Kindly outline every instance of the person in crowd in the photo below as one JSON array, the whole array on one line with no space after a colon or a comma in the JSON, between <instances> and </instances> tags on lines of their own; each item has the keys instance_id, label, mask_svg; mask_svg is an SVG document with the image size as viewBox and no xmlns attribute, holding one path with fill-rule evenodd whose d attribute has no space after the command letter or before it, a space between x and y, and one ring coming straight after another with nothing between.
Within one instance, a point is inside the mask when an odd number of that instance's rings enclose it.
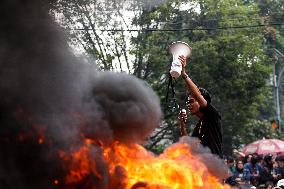
<instances>
[{"instance_id":1,"label":"person in crowd","mask_svg":"<svg viewBox=\"0 0 284 189\"><path fill-rule=\"evenodd\" d=\"M265 189L272 189L274 187L274 183L270 181L269 181L265 183Z\"/></svg>"},{"instance_id":2,"label":"person in crowd","mask_svg":"<svg viewBox=\"0 0 284 189\"><path fill-rule=\"evenodd\" d=\"M245 171L248 171L250 174L250 181L253 186L258 186L260 174L262 168L261 167L258 162L259 160L259 158L257 154L254 154L251 159L251 161L245 164L244 167Z\"/></svg>"},{"instance_id":3,"label":"person in crowd","mask_svg":"<svg viewBox=\"0 0 284 189\"><path fill-rule=\"evenodd\" d=\"M259 189L266 189L265 184L261 184L256 188Z\"/></svg>"},{"instance_id":4,"label":"person in crowd","mask_svg":"<svg viewBox=\"0 0 284 189\"><path fill-rule=\"evenodd\" d=\"M235 161L233 157L232 156L228 156L226 159L226 164L228 168L230 176L231 175L233 175L233 172L234 174L236 168L235 165Z\"/></svg>"},{"instance_id":5,"label":"person in crowd","mask_svg":"<svg viewBox=\"0 0 284 189\"><path fill-rule=\"evenodd\" d=\"M254 154L249 154L245 156L244 159L244 164L249 163L250 162L253 155Z\"/></svg>"},{"instance_id":6,"label":"person in crowd","mask_svg":"<svg viewBox=\"0 0 284 189\"><path fill-rule=\"evenodd\" d=\"M262 168L259 174L259 184L261 184L265 185L265 183L269 181L273 182L274 180L272 173L273 171L273 156L270 154L266 155L265 155L262 162L261 161L261 166Z\"/></svg>"},{"instance_id":7,"label":"person in crowd","mask_svg":"<svg viewBox=\"0 0 284 189\"><path fill-rule=\"evenodd\" d=\"M235 159L231 156L226 156L225 158L225 162L227 166L228 170L228 173L229 177L225 179L225 183L226 183L233 187L238 187L238 184L235 179L233 175L235 171Z\"/></svg>"},{"instance_id":8,"label":"person in crowd","mask_svg":"<svg viewBox=\"0 0 284 189\"><path fill-rule=\"evenodd\" d=\"M239 185L250 184L250 172L246 169L245 171L244 166L243 160L239 159L240 160L237 160L235 169L233 173L233 177L234 179Z\"/></svg>"},{"instance_id":9,"label":"person in crowd","mask_svg":"<svg viewBox=\"0 0 284 189\"><path fill-rule=\"evenodd\" d=\"M211 103L211 97L210 93L206 90L202 88L197 87L197 86L192 80L186 72L186 56L179 56L179 59L182 65L181 75L189 91L189 94L187 100L187 107L191 115L197 116L199 120L192 132L191 136L199 139L201 144L209 148L213 154L217 155L221 158L223 158L222 143L222 134L221 121L221 117L219 113L215 107ZM180 128L182 135L188 135L188 134L185 128L185 121L186 113L181 112L179 116L180 124Z\"/></svg>"},{"instance_id":10,"label":"person in crowd","mask_svg":"<svg viewBox=\"0 0 284 189\"><path fill-rule=\"evenodd\" d=\"M284 179L284 156L282 155L280 155L275 158L275 163L273 167L272 175L275 181L275 184L278 180L283 179Z\"/></svg>"}]
</instances>

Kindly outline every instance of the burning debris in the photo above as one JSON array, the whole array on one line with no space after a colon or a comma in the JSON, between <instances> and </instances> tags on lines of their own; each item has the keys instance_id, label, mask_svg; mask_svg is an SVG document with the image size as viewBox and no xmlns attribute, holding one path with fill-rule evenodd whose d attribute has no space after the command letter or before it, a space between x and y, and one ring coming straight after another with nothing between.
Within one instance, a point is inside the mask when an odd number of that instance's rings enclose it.
<instances>
[{"instance_id":1,"label":"burning debris","mask_svg":"<svg viewBox=\"0 0 284 189\"><path fill-rule=\"evenodd\" d=\"M81 189L106 189L177 188L228 188L220 184L220 180L226 171L220 160L206 151L193 139L186 137L180 142L168 148L163 154L158 157L147 151L140 145L159 123L161 116L161 111L158 98L152 90L142 81L134 77L124 74L104 72L98 72L92 64L80 61L72 54L60 29L52 20L46 11L48 2L33 0L5 0L0 2L0 66L0 146L1 150L0 159L0 188L11 189L17 188L26 189L40 188ZM203 162L212 162L210 166L206 166Z\"/></svg>"},{"instance_id":2,"label":"burning debris","mask_svg":"<svg viewBox=\"0 0 284 189\"><path fill-rule=\"evenodd\" d=\"M109 145L101 145L100 150L101 156L103 160L98 163L97 158L98 151L94 146L100 146L92 141L86 141L82 147L72 153L61 153L62 157L70 167L66 182L74 188L78 188L78 183L88 183L85 179L93 181L96 180L98 184L104 178L108 178L109 182L104 186L92 184L95 188L124 189L145 188L154 189L159 188L163 189L174 188L178 189L209 188L231 188L221 184L221 179L226 177L227 170L226 170L223 162L215 156L210 153L203 148L195 138L185 137L180 142L173 145L166 149L164 153L159 156L156 156L146 150L141 146L137 144L123 144L117 141ZM106 172L101 172L98 166L105 165L108 171ZM85 186L81 188L89 188ZM212 164L209 166L206 164Z\"/></svg>"}]
</instances>

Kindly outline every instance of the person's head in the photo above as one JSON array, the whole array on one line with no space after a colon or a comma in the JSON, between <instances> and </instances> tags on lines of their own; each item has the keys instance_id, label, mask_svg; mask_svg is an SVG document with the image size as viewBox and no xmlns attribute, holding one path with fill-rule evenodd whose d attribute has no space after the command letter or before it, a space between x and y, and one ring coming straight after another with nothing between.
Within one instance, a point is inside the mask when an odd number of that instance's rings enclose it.
<instances>
[{"instance_id":1,"label":"person's head","mask_svg":"<svg viewBox=\"0 0 284 189\"><path fill-rule=\"evenodd\" d=\"M230 167L234 166L234 158L230 156L228 156L226 162L228 167Z\"/></svg>"},{"instance_id":2,"label":"person's head","mask_svg":"<svg viewBox=\"0 0 284 189\"><path fill-rule=\"evenodd\" d=\"M275 160L277 163L279 167L284 167L284 156L282 155L278 155L280 156L277 156Z\"/></svg>"},{"instance_id":3,"label":"person's head","mask_svg":"<svg viewBox=\"0 0 284 189\"><path fill-rule=\"evenodd\" d=\"M271 181L267 181L265 184L265 188L268 189L272 189L274 187L274 183Z\"/></svg>"},{"instance_id":4,"label":"person's head","mask_svg":"<svg viewBox=\"0 0 284 189\"><path fill-rule=\"evenodd\" d=\"M188 92L188 94L186 104L188 109L190 113L190 114L194 115L198 113L199 112L200 112L199 110L200 106L194 95L191 94L191 92ZM202 88L198 87L200 88L198 88L200 92L203 97L207 102L209 105L211 102L211 96L210 94L206 89Z\"/></svg>"},{"instance_id":5,"label":"person's head","mask_svg":"<svg viewBox=\"0 0 284 189\"><path fill-rule=\"evenodd\" d=\"M271 163L273 158L274 157L270 154L268 154L264 156L264 161L267 163Z\"/></svg>"},{"instance_id":6,"label":"person's head","mask_svg":"<svg viewBox=\"0 0 284 189\"><path fill-rule=\"evenodd\" d=\"M251 159L251 164L255 165L259 160L259 156L255 154L254 153Z\"/></svg>"},{"instance_id":7,"label":"person's head","mask_svg":"<svg viewBox=\"0 0 284 189\"><path fill-rule=\"evenodd\" d=\"M266 155L265 155L263 159L264 162L266 166L272 166L273 164L273 156L270 154Z\"/></svg>"},{"instance_id":8,"label":"person's head","mask_svg":"<svg viewBox=\"0 0 284 189\"><path fill-rule=\"evenodd\" d=\"M252 154L249 154L245 156L245 161L244 159L245 163L251 162Z\"/></svg>"},{"instance_id":9,"label":"person's head","mask_svg":"<svg viewBox=\"0 0 284 189\"><path fill-rule=\"evenodd\" d=\"M243 170L244 166L244 164L242 160L238 160L236 164L236 169L240 171Z\"/></svg>"},{"instance_id":10,"label":"person's head","mask_svg":"<svg viewBox=\"0 0 284 189\"><path fill-rule=\"evenodd\" d=\"M260 184L258 187L258 189L266 189L265 184Z\"/></svg>"}]
</instances>

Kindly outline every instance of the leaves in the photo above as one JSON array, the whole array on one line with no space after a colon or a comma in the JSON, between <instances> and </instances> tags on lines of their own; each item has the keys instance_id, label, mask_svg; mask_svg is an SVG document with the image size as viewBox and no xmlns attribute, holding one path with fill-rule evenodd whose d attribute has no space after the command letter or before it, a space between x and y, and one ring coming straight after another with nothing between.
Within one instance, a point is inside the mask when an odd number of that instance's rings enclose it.
<instances>
[{"instance_id":1,"label":"leaves","mask_svg":"<svg viewBox=\"0 0 284 189\"><path fill-rule=\"evenodd\" d=\"M223 0L219 1L213 0L181 0L159 1L155 3L146 5L144 1L132 1L128 4L123 1L119 2L113 1L105 4L90 0L65 2L61 0L55 11L63 15L60 23L71 31L74 46L81 45L88 54L96 58L96 62L102 70L113 70L126 71L148 82L160 97L164 113L164 119L155 133L150 137L147 145L149 149L160 151L162 147L178 140L179 134L177 119L178 110L168 106L170 101L175 101L180 107L184 107L186 87L180 77L174 83L175 98L171 98L166 102L167 87L169 79L168 72L173 56L168 52L168 45L174 41L185 41L193 48L192 56L189 61L188 72L195 83L209 90L213 96L213 104L221 111L223 123L224 149L227 154L231 153L232 149L240 147L245 143L250 142L258 137L276 137L275 130L270 130L268 126L269 121L274 115L274 109L272 87L269 82L272 71L273 59L266 55L267 49L274 47L284 51L284 26L279 28L272 26L260 27L260 24L269 24L273 22L283 22L284 18L282 1L259 1ZM188 130L191 131L197 119L190 119L188 123ZM133 15L131 23L124 17L126 10ZM128 33L126 29L139 29ZM79 27L83 30L73 30Z\"/></svg>"}]
</instances>

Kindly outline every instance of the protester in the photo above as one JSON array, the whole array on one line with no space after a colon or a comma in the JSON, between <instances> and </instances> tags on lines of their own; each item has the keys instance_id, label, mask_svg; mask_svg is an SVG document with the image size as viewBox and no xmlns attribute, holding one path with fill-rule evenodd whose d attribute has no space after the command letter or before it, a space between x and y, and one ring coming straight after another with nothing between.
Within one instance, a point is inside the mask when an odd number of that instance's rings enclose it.
<instances>
[{"instance_id":1,"label":"protester","mask_svg":"<svg viewBox=\"0 0 284 189\"><path fill-rule=\"evenodd\" d=\"M261 163L261 167L262 167L259 174L259 184L263 184L264 185L269 181L273 181L274 179L272 174L273 168L273 156L269 154L267 155L265 155L262 162Z\"/></svg>"},{"instance_id":2,"label":"protester","mask_svg":"<svg viewBox=\"0 0 284 189\"><path fill-rule=\"evenodd\" d=\"M268 181L267 183L266 181L265 188L266 189L272 189L274 187L274 183L272 181Z\"/></svg>"},{"instance_id":3,"label":"protester","mask_svg":"<svg viewBox=\"0 0 284 189\"><path fill-rule=\"evenodd\" d=\"M249 162L244 165L244 169L250 173L250 181L252 185L257 186L259 183L260 172L262 171L262 167L260 165L258 161L259 161L259 156L256 154L254 154L251 159L251 162Z\"/></svg>"},{"instance_id":4,"label":"protester","mask_svg":"<svg viewBox=\"0 0 284 189\"><path fill-rule=\"evenodd\" d=\"M235 150L233 156L239 159L235 159L229 156L227 157L226 162L231 176L224 180L224 182L230 185L234 188L242 189L246 188L265 189L284 189L284 156L279 156L274 160L273 156L269 154L264 156L254 154L244 155ZM199 120L191 133L191 136L199 138L201 144L202 144L210 149L212 153L217 155L221 158L223 157L222 148L221 118L221 117L216 109L211 103L211 97L208 91L197 86L191 79L186 72L186 58L180 55L179 59L182 65L182 70L181 75L188 89L187 105L190 115L196 116ZM186 113L181 112L179 116L180 127L181 135L188 135L185 125L187 117Z\"/></svg>"},{"instance_id":5,"label":"protester","mask_svg":"<svg viewBox=\"0 0 284 189\"><path fill-rule=\"evenodd\" d=\"M250 182L250 174L248 170L246 169L244 169L244 164L242 160L238 160L236 164L236 167L234 173L233 171L233 176L238 184L249 184Z\"/></svg>"},{"instance_id":6,"label":"protester","mask_svg":"<svg viewBox=\"0 0 284 189\"><path fill-rule=\"evenodd\" d=\"M277 155L279 156L269 154L261 156L256 154L253 154L250 162L245 164L244 163L245 158L241 158L237 159L236 157L232 156L226 156L225 162L227 163L228 171L233 173L227 178L223 181L228 184L233 188L242 189L246 189L254 187L257 189L284 189L284 157L283 155Z\"/></svg>"},{"instance_id":7,"label":"protester","mask_svg":"<svg viewBox=\"0 0 284 189\"><path fill-rule=\"evenodd\" d=\"M273 170L272 177L273 175L274 180L278 180L277 181L281 179L284 179L284 156L282 155L280 155L276 157L275 160L275 164Z\"/></svg>"},{"instance_id":8,"label":"protester","mask_svg":"<svg viewBox=\"0 0 284 189\"><path fill-rule=\"evenodd\" d=\"M244 159L244 164L245 164L250 162L253 155L251 154L249 154L245 156Z\"/></svg>"},{"instance_id":9,"label":"protester","mask_svg":"<svg viewBox=\"0 0 284 189\"><path fill-rule=\"evenodd\" d=\"M191 136L199 138L201 144L205 146L209 147L212 153L217 155L221 158L223 157L222 146L221 118L220 114L218 112L215 107L211 103L211 97L208 91L202 88L197 87L195 83L194 83L186 72L186 59L184 56L180 56L179 59L182 65L181 75L186 84L189 91L187 102L187 107L191 115L198 116L199 120L192 132ZM185 113L181 112L179 116L180 123L180 127L182 135L186 135L188 134L185 128Z\"/></svg>"},{"instance_id":10,"label":"protester","mask_svg":"<svg viewBox=\"0 0 284 189\"><path fill-rule=\"evenodd\" d=\"M230 176L231 175L233 175L233 173L234 173L236 169L235 162L234 158L232 156L228 156L226 159L226 164L228 168Z\"/></svg>"}]
</instances>

